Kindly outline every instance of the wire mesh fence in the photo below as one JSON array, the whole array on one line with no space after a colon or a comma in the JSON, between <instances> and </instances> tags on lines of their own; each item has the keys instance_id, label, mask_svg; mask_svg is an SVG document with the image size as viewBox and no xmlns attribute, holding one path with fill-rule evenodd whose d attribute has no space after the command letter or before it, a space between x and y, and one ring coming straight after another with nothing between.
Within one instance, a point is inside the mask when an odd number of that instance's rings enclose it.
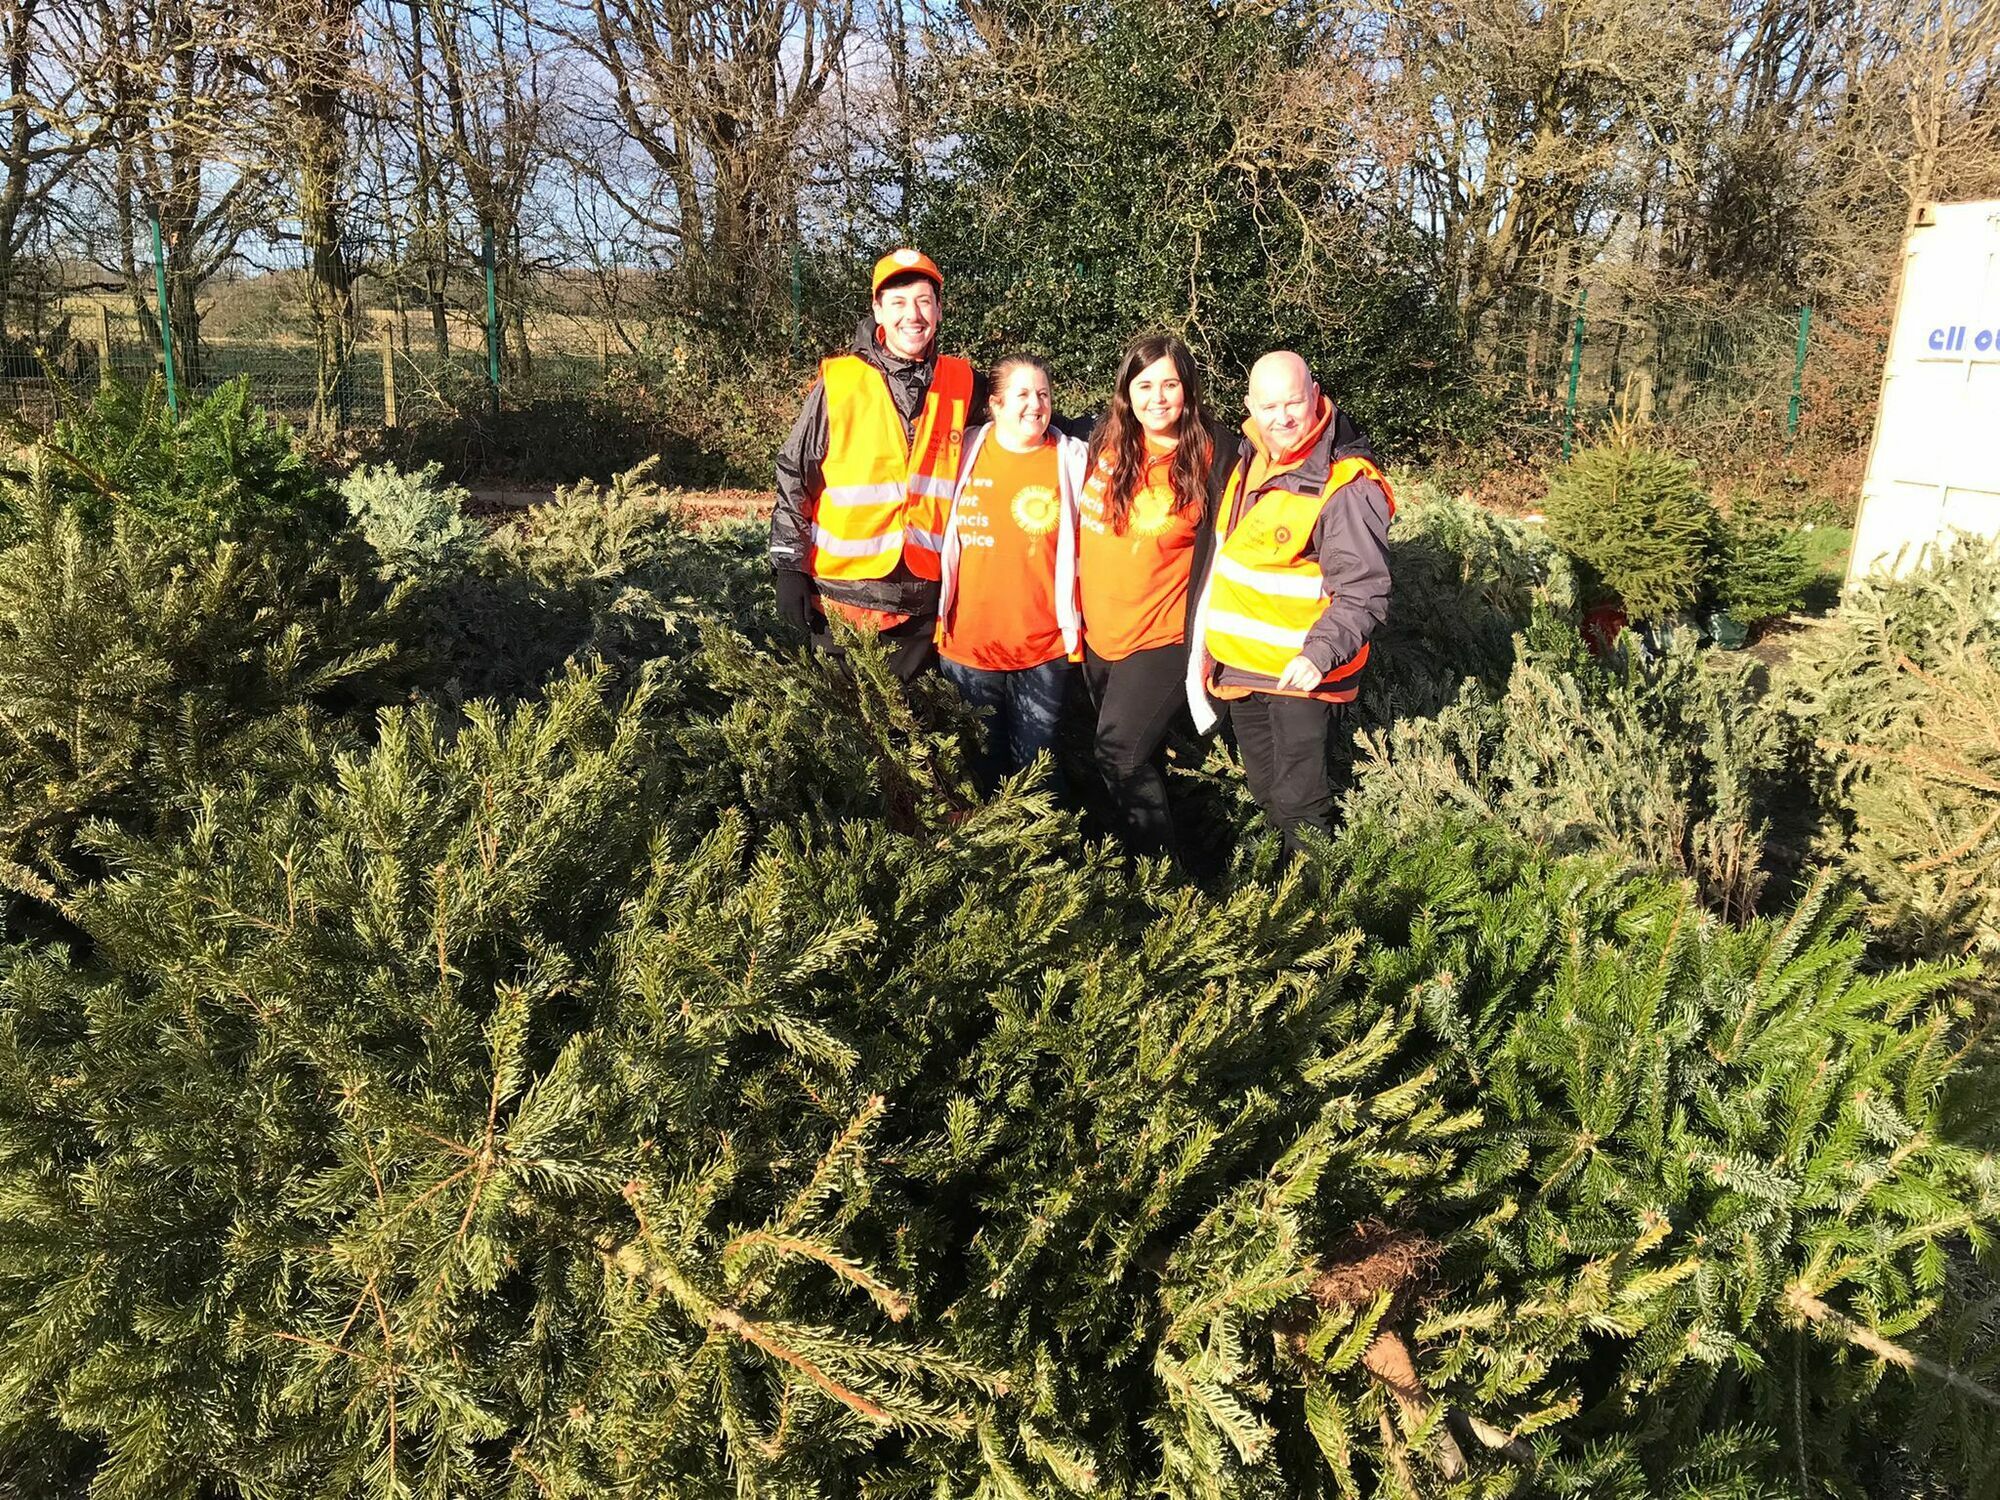
<instances>
[{"instance_id":1,"label":"wire mesh fence","mask_svg":"<svg viewBox=\"0 0 2000 1500\"><path fill-rule=\"evenodd\" d=\"M1850 460L1871 426L1887 330L1857 325L1827 310L1794 303L1738 303L1720 306L1689 298L1643 300L1606 297L1601 307L1582 297L1552 337L1546 323L1536 338L1495 339L1514 358L1497 360L1492 383L1514 409L1515 427L1541 433L1543 444L1565 453L1621 422L1652 430L1658 441L1704 459L1816 464L1831 453Z\"/></svg>"},{"instance_id":2,"label":"wire mesh fence","mask_svg":"<svg viewBox=\"0 0 2000 1500\"><path fill-rule=\"evenodd\" d=\"M301 427L321 425L337 432L396 424L427 411L457 410L494 398L484 331L449 325L443 342L426 325L420 338L407 337L392 309L363 312L349 336L345 358L323 373L321 352L301 316L263 327L222 318L220 331L202 327L192 340L176 329L175 389L180 400L197 400L232 380L247 378L258 402ZM166 360L157 320L145 320L131 307L96 298L65 299L39 341L20 340L0 350L0 408L38 427L57 416L65 394L82 395L111 380L142 384L166 378ZM610 377L624 346L601 340L593 350L531 330L525 356L510 350L497 391L509 399L596 389ZM326 421L315 423L323 399Z\"/></svg>"},{"instance_id":3,"label":"wire mesh fence","mask_svg":"<svg viewBox=\"0 0 2000 1500\"><path fill-rule=\"evenodd\" d=\"M303 268L279 265L217 278L202 290L195 330L174 329L176 391L183 401L200 399L227 381L247 377L256 401L300 427L334 438L421 422L429 415L522 409L547 398L600 395L670 365L677 335L626 308L604 307L587 281L560 273L516 276L490 301L478 267L461 268L448 284L427 286L371 277L359 282L343 358L328 368L313 326ZM1660 428L1669 442L1711 458L1737 450L1784 457L1799 439L1832 430L1849 448L1864 438L1878 364L1866 333L1794 304L1731 305L1607 296L1488 336L1484 378L1530 446L1568 449L1619 417ZM39 428L57 416L66 392L81 396L108 380L143 383L166 379L161 321L144 296L97 291L59 296L37 309L37 335L0 344L0 408Z\"/></svg>"}]
</instances>

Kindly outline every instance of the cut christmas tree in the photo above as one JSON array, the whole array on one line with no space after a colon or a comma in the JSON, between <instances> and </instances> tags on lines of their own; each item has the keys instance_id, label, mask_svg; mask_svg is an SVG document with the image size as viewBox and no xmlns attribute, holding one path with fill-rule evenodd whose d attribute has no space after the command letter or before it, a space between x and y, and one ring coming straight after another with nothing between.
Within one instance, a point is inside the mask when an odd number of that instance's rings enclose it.
<instances>
[{"instance_id":1,"label":"cut christmas tree","mask_svg":"<svg viewBox=\"0 0 2000 1500\"><path fill-rule=\"evenodd\" d=\"M904 691L870 648L832 665L760 644L761 605L703 621L697 579L746 576L742 538L699 535L630 487L580 494L467 559L442 546L392 614L417 674L409 701L271 690L269 672L182 672L243 752L187 763L128 753L115 799L75 797L0 958L0 1492L108 1496L1151 1496L1193 1498L1993 1494L1995 1343L1981 1275L2000 1213L1991 1076L1957 962L1885 963L1836 879L1814 876L1767 917L1715 913L1635 811L1560 849L1560 756L1511 752L1456 813L1399 820L1389 798L1295 867L1252 847L1204 887L1090 841L1042 787L1016 780L982 801L965 775L968 718L938 682ZM1720 759L1684 753L1730 703L1686 696L1631 720L1679 742L1656 792L1727 810ZM93 662L158 637L152 593L124 586L92 596ZM512 620L558 620L565 632L508 656L471 696L468 643ZM191 608L241 660L266 649L212 592ZM484 601L475 629L440 646L418 625L451 596ZM146 725L181 699L137 676L123 699ZM354 547L326 562L375 589L384 559ZM1647 691L1619 678L1562 687L1553 656L1546 695ZM44 541L0 555L0 577L27 578ZM40 762L6 767L19 806Z\"/></svg>"}]
</instances>

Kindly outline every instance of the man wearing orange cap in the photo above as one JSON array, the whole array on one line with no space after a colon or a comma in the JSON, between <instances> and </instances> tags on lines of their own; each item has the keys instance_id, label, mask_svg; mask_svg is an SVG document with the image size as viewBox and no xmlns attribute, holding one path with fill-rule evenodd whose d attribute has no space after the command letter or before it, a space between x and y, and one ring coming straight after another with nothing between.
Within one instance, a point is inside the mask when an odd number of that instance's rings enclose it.
<instances>
[{"instance_id":1,"label":"man wearing orange cap","mask_svg":"<svg viewBox=\"0 0 2000 1500\"><path fill-rule=\"evenodd\" d=\"M906 247L883 257L873 269L871 313L860 321L852 350L825 361L777 458L776 500L769 543L781 613L824 650L834 649L827 621L831 614L877 632L891 645L891 667L906 681L936 661L934 637L943 535L967 421L985 402L983 382L966 360L936 354L943 277L930 257Z\"/></svg>"}]
</instances>

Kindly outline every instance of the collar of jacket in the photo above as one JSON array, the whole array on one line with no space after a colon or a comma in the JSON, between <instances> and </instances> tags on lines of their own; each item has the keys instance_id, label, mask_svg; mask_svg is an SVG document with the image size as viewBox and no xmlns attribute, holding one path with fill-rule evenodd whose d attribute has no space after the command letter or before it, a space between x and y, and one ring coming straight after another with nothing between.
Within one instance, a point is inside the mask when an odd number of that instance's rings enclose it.
<instances>
[{"instance_id":1,"label":"collar of jacket","mask_svg":"<svg viewBox=\"0 0 2000 1500\"><path fill-rule=\"evenodd\" d=\"M1335 462L1354 456L1377 462L1370 441L1330 399L1322 395L1323 423L1314 442L1306 452L1267 477L1262 489L1277 488L1300 494L1315 494L1324 488ZM1236 461L1245 478L1259 450L1254 424L1246 418Z\"/></svg>"},{"instance_id":2,"label":"collar of jacket","mask_svg":"<svg viewBox=\"0 0 2000 1500\"><path fill-rule=\"evenodd\" d=\"M914 361L905 360L891 353L878 337L878 327L871 315L864 315L858 322L851 352L859 354L888 375L902 377L919 370L927 375L934 369L937 357L937 341L935 333L929 350L922 360Z\"/></svg>"},{"instance_id":3,"label":"collar of jacket","mask_svg":"<svg viewBox=\"0 0 2000 1500\"><path fill-rule=\"evenodd\" d=\"M1269 469L1260 489L1279 488L1302 494L1313 494L1323 488L1332 466L1332 449L1338 426L1335 409L1330 399L1322 394L1312 430L1312 440L1305 449L1286 460L1268 459ZM1247 418L1242 429L1247 445L1247 462L1252 465L1263 450L1261 437L1253 420Z\"/></svg>"}]
</instances>

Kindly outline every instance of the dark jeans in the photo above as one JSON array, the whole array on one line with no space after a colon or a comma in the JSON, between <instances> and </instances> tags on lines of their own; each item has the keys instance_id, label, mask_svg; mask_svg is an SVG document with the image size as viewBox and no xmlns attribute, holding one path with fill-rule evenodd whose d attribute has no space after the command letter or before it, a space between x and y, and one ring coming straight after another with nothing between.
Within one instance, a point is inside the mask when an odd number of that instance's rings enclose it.
<instances>
[{"instance_id":1,"label":"dark jeans","mask_svg":"<svg viewBox=\"0 0 2000 1500\"><path fill-rule=\"evenodd\" d=\"M1231 702L1230 715L1251 795L1283 835L1286 853L1297 853L1302 846L1298 830L1311 827L1323 834L1330 832L1332 801L1326 769L1326 749L1329 727L1340 706L1316 699L1288 697L1255 692Z\"/></svg>"},{"instance_id":2,"label":"dark jeans","mask_svg":"<svg viewBox=\"0 0 2000 1500\"><path fill-rule=\"evenodd\" d=\"M981 785L990 792L1001 776L1021 771L1043 752L1052 753L1071 670L1069 661L1060 658L1029 669L995 670L976 668L940 657L939 668L972 707L991 715L981 734L981 754L973 769ZM1060 772L1051 758L1051 784L1060 787Z\"/></svg>"},{"instance_id":3,"label":"dark jeans","mask_svg":"<svg viewBox=\"0 0 2000 1500\"><path fill-rule=\"evenodd\" d=\"M938 660L934 639L937 620L933 613L914 617L903 623L880 631L880 638L889 651L888 665L895 676L904 683L912 682L922 671L935 666ZM812 634L811 641L815 651L835 658L845 656L845 649L836 642L829 631L819 630Z\"/></svg>"},{"instance_id":4,"label":"dark jeans","mask_svg":"<svg viewBox=\"0 0 2000 1500\"><path fill-rule=\"evenodd\" d=\"M1179 644L1143 650L1111 662L1085 646L1084 678L1096 711L1095 759L1119 812L1122 841L1134 853L1152 855L1168 852L1173 845L1173 827L1164 778L1156 757L1176 716L1185 707L1186 646Z\"/></svg>"}]
</instances>

